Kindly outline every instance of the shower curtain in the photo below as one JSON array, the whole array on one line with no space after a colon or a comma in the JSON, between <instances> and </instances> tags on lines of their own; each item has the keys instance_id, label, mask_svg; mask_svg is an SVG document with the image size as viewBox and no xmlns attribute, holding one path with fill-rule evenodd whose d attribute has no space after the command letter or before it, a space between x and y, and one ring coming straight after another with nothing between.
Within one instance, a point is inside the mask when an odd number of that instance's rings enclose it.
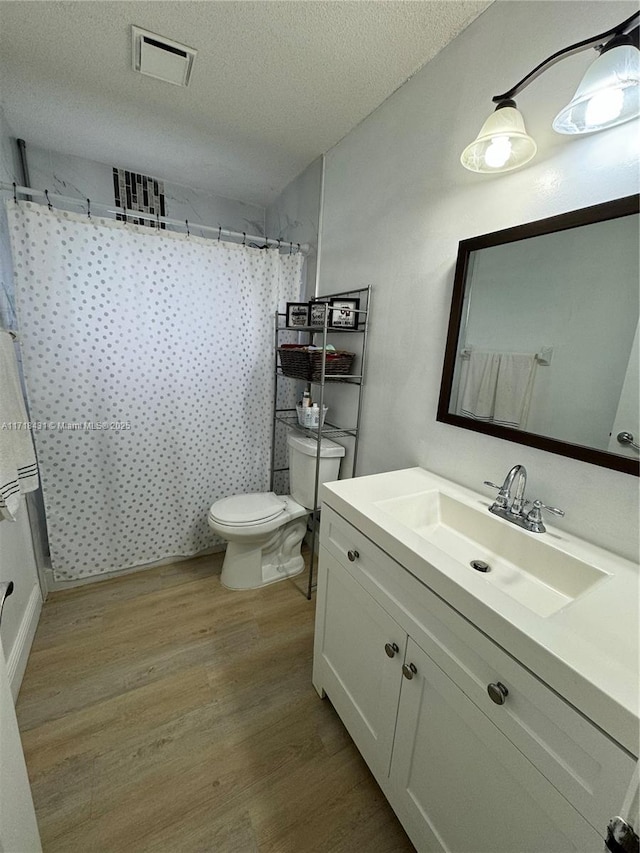
<instances>
[{"instance_id":1,"label":"shower curtain","mask_svg":"<svg viewBox=\"0 0 640 853\"><path fill-rule=\"evenodd\" d=\"M209 505L222 496L268 490L273 384L273 313L301 297L302 255L290 255L53 210L35 203L7 201L14 263L17 307L26 383L43 490L54 577L69 580L150 563L167 557L193 555L217 542L206 524Z\"/></svg>"}]
</instances>

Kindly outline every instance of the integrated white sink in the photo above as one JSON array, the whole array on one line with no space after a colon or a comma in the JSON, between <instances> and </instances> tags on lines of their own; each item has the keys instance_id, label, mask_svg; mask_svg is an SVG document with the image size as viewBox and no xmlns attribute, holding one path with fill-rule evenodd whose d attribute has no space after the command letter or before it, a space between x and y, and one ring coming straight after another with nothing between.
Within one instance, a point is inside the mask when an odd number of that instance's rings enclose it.
<instances>
[{"instance_id":1,"label":"integrated white sink","mask_svg":"<svg viewBox=\"0 0 640 853\"><path fill-rule=\"evenodd\" d=\"M549 534L529 533L489 513L487 504L471 505L438 489L434 489L373 502L376 507L468 569L473 574L498 588L540 616L545 617L555 613L587 592L595 585L609 576L607 572L588 562L583 561L554 546ZM470 565L474 560L489 564L489 571L480 574Z\"/></svg>"},{"instance_id":2,"label":"integrated white sink","mask_svg":"<svg viewBox=\"0 0 640 853\"><path fill-rule=\"evenodd\" d=\"M409 573L530 670L544 675L546 683L624 746L633 756L638 754L640 643L637 635L640 616L640 573L638 564L550 524L542 535L526 531L489 512L491 498L422 468L416 467L325 483L320 494L328 511L323 520L324 537L330 537L331 529L324 521L336 513ZM380 567L362 542L362 559L355 558L354 571L365 586L381 584ZM472 560L484 560L492 570L481 574L469 566ZM576 511L570 502L565 507L570 520Z\"/></svg>"}]
</instances>

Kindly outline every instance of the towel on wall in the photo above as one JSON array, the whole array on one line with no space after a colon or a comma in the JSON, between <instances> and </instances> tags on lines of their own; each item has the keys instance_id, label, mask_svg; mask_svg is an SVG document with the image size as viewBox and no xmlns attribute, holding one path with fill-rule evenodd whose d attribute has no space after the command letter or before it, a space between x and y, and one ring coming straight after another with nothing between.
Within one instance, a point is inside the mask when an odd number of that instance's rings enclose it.
<instances>
[{"instance_id":1,"label":"towel on wall","mask_svg":"<svg viewBox=\"0 0 640 853\"><path fill-rule=\"evenodd\" d=\"M522 429L526 422L532 394L536 363L535 354L523 354L471 351L461 386L461 402L459 410L462 415L486 422Z\"/></svg>"},{"instance_id":2,"label":"towel on wall","mask_svg":"<svg viewBox=\"0 0 640 853\"><path fill-rule=\"evenodd\" d=\"M19 378L13 338L3 329L0 333L0 518L14 520L19 507L21 494L34 490L40 485L32 435L28 425L28 420Z\"/></svg>"}]
</instances>

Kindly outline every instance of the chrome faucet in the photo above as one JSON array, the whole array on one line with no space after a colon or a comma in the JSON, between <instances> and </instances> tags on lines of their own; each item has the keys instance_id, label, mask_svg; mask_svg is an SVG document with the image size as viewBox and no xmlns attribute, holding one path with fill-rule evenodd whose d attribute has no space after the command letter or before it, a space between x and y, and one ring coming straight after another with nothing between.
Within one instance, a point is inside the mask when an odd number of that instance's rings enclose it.
<instances>
[{"instance_id":1,"label":"chrome faucet","mask_svg":"<svg viewBox=\"0 0 640 853\"><path fill-rule=\"evenodd\" d=\"M525 508L530 502L525 499L525 491L527 479L527 473L524 465L515 465L509 471L502 485L498 486L490 481L484 481L485 485L498 489L498 495L489 508L490 512L531 532L538 533L544 533L546 529L543 522L541 510L544 509L558 516L565 516L564 511L544 504L539 500L535 500L528 513L524 513ZM516 483L515 494L511 495L514 484Z\"/></svg>"},{"instance_id":2,"label":"chrome faucet","mask_svg":"<svg viewBox=\"0 0 640 853\"><path fill-rule=\"evenodd\" d=\"M486 485L498 489L498 494L494 502L489 509L492 512L502 517L520 517L525 504L528 503L524 498L524 494L526 486L527 476L526 468L519 464L512 467L508 473L502 485L498 486L490 481L484 481ZM515 496L512 496L511 492L514 482L517 478L517 484Z\"/></svg>"}]
</instances>

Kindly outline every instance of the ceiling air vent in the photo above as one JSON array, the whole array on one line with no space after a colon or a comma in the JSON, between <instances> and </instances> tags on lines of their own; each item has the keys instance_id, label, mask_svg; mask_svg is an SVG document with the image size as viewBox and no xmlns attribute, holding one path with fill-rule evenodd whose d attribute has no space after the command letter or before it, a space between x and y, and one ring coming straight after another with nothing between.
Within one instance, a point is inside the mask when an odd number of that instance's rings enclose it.
<instances>
[{"instance_id":1,"label":"ceiling air vent","mask_svg":"<svg viewBox=\"0 0 640 853\"><path fill-rule=\"evenodd\" d=\"M188 86L196 54L196 50L135 26L132 26L133 69L143 74L180 86Z\"/></svg>"}]
</instances>

